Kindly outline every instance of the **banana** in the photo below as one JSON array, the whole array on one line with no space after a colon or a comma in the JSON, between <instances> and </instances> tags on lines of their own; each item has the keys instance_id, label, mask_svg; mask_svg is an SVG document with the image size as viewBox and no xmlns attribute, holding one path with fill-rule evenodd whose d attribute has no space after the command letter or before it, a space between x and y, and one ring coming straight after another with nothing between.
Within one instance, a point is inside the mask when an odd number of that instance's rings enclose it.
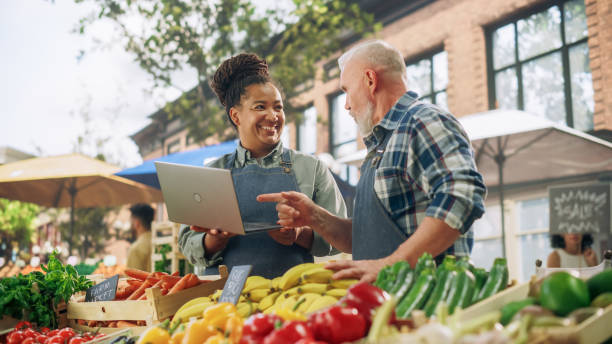
<instances>
[{"instance_id":1,"label":"banana","mask_svg":"<svg viewBox=\"0 0 612 344\"><path fill-rule=\"evenodd\" d=\"M306 313L307 310L313 302L322 297L322 295L314 293L307 293L300 296L297 302L299 302L303 299L304 301L298 306L297 311L302 313Z\"/></svg>"},{"instance_id":2,"label":"banana","mask_svg":"<svg viewBox=\"0 0 612 344\"><path fill-rule=\"evenodd\" d=\"M204 301L192 305L188 307L183 309L179 309L175 314L173 318L173 323L179 322L187 322L192 317L201 317L205 309L215 304L211 301Z\"/></svg>"},{"instance_id":3,"label":"banana","mask_svg":"<svg viewBox=\"0 0 612 344\"><path fill-rule=\"evenodd\" d=\"M298 293L302 294L307 293L312 293L323 294L327 291L328 287L328 284L320 283L306 283L308 284L301 285L297 287L298 289Z\"/></svg>"},{"instance_id":4,"label":"banana","mask_svg":"<svg viewBox=\"0 0 612 344\"><path fill-rule=\"evenodd\" d=\"M335 304L338 300L334 297L328 295L324 295L312 302L312 303L307 310L306 313L309 313Z\"/></svg>"},{"instance_id":5,"label":"banana","mask_svg":"<svg viewBox=\"0 0 612 344\"><path fill-rule=\"evenodd\" d=\"M294 306L298 300L298 295L292 295L284 300L281 304L276 307L279 309L286 308L290 310L292 310Z\"/></svg>"},{"instance_id":6,"label":"banana","mask_svg":"<svg viewBox=\"0 0 612 344\"><path fill-rule=\"evenodd\" d=\"M211 300L215 302L217 302L219 299L221 295L223 290L221 289L217 289L210 297Z\"/></svg>"},{"instance_id":7,"label":"banana","mask_svg":"<svg viewBox=\"0 0 612 344\"><path fill-rule=\"evenodd\" d=\"M300 279L300 284L313 283L330 283L331 279L334 272L331 270L323 268L318 268L316 269L310 270L301 274Z\"/></svg>"},{"instance_id":8,"label":"banana","mask_svg":"<svg viewBox=\"0 0 612 344\"><path fill-rule=\"evenodd\" d=\"M276 291L278 292L273 292L269 294L259 301L259 304L258 309L263 312L264 311L268 308L274 305L275 300L277 299L280 294L280 292Z\"/></svg>"},{"instance_id":9,"label":"banana","mask_svg":"<svg viewBox=\"0 0 612 344\"><path fill-rule=\"evenodd\" d=\"M358 283L360 281L356 279L341 279L339 280L331 280L330 285L331 289L347 289L354 284Z\"/></svg>"},{"instance_id":10,"label":"banana","mask_svg":"<svg viewBox=\"0 0 612 344\"><path fill-rule=\"evenodd\" d=\"M258 289L269 289L271 286L271 281L268 279L261 276L255 276L249 276L246 281L242 291L242 293L247 293L253 290Z\"/></svg>"},{"instance_id":11,"label":"banana","mask_svg":"<svg viewBox=\"0 0 612 344\"><path fill-rule=\"evenodd\" d=\"M211 298L209 297L198 297L184 303L178 310L177 310L175 314L179 313L183 310L195 304L202 302L212 302Z\"/></svg>"},{"instance_id":12,"label":"banana","mask_svg":"<svg viewBox=\"0 0 612 344\"><path fill-rule=\"evenodd\" d=\"M326 295L332 296L338 298L340 298L346 295L347 293L347 289L335 288L337 289L331 289L326 291L325 294Z\"/></svg>"},{"instance_id":13,"label":"banana","mask_svg":"<svg viewBox=\"0 0 612 344\"><path fill-rule=\"evenodd\" d=\"M271 288L273 291L277 291L281 290L279 286L279 284L282 278L282 276L280 276L273 278L271 281Z\"/></svg>"},{"instance_id":14,"label":"banana","mask_svg":"<svg viewBox=\"0 0 612 344\"><path fill-rule=\"evenodd\" d=\"M237 313L243 318L247 318L257 310L257 305L256 303L246 302L240 302L236 305Z\"/></svg>"},{"instance_id":15,"label":"banana","mask_svg":"<svg viewBox=\"0 0 612 344\"><path fill-rule=\"evenodd\" d=\"M271 289L269 288L265 288L267 289L254 289L248 292L244 295L248 300L255 302L259 302L265 297L271 293Z\"/></svg>"},{"instance_id":16,"label":"banana","mask_svg":"<svg viewBox=\"0 0 612 344\"><path fill-rule=\"evenodd\" d=\"M295 286L285 291L283 294L287 294L287 295L291 296L303 293L299 290L300 286Z\"/></svg>"},{"instance_id":17,"label":"banana","mask_svg":"<svg viewBox=\"0 0 612 344\"><path fill-rule=\"evenodd\" d=\"M320 268L321 266L320 264L310 263L304 263L295 266L286 271L282 276L282 278L279 283L279 287L283 290L287 290L299 284L300 278L302 274L308 271L316 268Z\"/></svg>"},{"instance_id":18,"label":"banana","mask_svg":"<svg viewBox=\"0 0 612 344\"><path fill-rule=\"evenodd\" d=\"M291 295L286 292L282 292L276 299L274 303L274 306L277 306L283 303L286 299L290 297Z\"/></svg>"}]
</instances>

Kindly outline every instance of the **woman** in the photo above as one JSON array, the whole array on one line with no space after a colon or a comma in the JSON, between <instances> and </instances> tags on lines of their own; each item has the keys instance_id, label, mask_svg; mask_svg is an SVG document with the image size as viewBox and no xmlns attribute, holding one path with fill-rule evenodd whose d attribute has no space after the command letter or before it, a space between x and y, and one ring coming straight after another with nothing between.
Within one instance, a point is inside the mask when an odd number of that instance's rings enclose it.
<instances>
[{"instance_id":1,"label":"woman","mask_svg":"<svg viewBox=\"0 0 612 344\"><path fill-rule=\"evenodd\" d=\"M271 82L266 62L254 54L243 53L224 61L216 72L210 84L224 108L229 120L238 132L240 143L235 152L223 156L208 166L231 169L242 218L246 222L276 222L278 218L274 203L257 203L256 198L258 194L283 191L299 191L305 193L315 202L338 216L346 217L346 208L340 192L329 171L322 162L315 158L283 147L280 140L285 121L282 98L278 88ZM322 256L332 253L332 247L309 228L285 229L242 236L235 236L220 229L209 229L192 226L182 229L179 238L179 246L186 257L194 264L207 266L206 273L216 273L216 266L220 264L231 266L249 264L254 265L251 274L272 278L281 275L292 266L313 261L313 255Z\"/></svg>"},{"instance_id":2,"label":"woman","mask_svg":"<svg viewBox=\"0 0 612 344\"><path fill-rule=\"evenodd\" d=\"M556 234L551 236L551 246L555 249L549 255L547 261L547 267L552 268L576 268L594 266L598 264L598 260L596 254L591 248L593 241L591 234L583 234L567 233L562 235Z\"/></svg>"}]
</instances>

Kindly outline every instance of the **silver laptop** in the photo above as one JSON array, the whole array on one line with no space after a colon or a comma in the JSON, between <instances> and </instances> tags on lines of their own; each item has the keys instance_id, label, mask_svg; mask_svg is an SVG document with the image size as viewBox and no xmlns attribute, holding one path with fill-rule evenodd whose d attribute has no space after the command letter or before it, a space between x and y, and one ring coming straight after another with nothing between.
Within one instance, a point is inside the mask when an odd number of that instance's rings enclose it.
<instances>
[{"instance_id":1,"label":"silver laptop","mask_svg":"<svg viewBox=\"0 0 612 344\"><path fill-rule=\"evenodd\" d=\"M224 231L242 235L283 228L275 223L258 223L243 222L241 216L238 202L230 170L224 169L177 164L162 162L155 162L157 174L167 209L169 219L173 222L190 225L194 225L205 228L220 229Z\"/></svg>"}]
</instances>

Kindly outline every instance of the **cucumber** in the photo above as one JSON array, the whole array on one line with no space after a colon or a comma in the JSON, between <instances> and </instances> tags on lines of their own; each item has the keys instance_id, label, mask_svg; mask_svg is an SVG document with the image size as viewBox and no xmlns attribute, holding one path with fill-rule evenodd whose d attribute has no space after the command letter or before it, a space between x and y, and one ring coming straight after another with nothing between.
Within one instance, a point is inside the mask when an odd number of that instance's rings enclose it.
<instances>
[{"instance_id":1,"label":"cucumber","mask_svg":"<svg viewBox=\"0 0 612 344\"><path fill-rule=\"evenodd\" d=\"M396 313L399 318L408 318L413 310L421 308L424 304L435 285L435 277L433 271L427 268L423 270L417 279L414 285L406 295L401 300L396 309Z\"/></svg>"},{"instance_id":2,"label":"cucumber","mask_svg":"<svg viewBox=\"0 0 612 344\"><path fill-rule=\"evenodd\" d=\"M426 269L430 269L434 272L436 270L436 266L432 256L430 253L424 252L418 260L414 270L415 270L415 274L416 276L420 276L421 272Z\"/></svg>"},{"instance_id":3,"label":"cucumber","mask_svg":"<svg viewBox=\"0 0 612 344\"><path fill-rule=\"evenodd\" d=\"M394 295L397 300L401 300L408 291L409 291L413 284L415 279L415 274L414 270L410 269L406 274L402 283L401 283L399 288L393 292Z\"/></svg>"},{"instance_id":4,"label":"cucumber","mask_svg":"<svg viewBox=\"0 0 612 344\"><path fill-rule=\"evenodd\" d=\"M409 263L405 261L401 261L400 263L402 263L400 268L395 279L395 281L389 292L394 295L396 295L399 290L401 289L404 284L407 274L412 270Z\"/></svg>"}]
</instances>

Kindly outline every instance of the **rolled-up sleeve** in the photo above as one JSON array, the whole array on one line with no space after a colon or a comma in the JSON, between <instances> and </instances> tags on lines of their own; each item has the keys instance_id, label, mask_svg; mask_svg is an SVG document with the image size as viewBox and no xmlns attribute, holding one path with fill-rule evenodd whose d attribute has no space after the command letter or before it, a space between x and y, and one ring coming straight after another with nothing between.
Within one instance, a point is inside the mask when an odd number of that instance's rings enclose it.
<instances>
[{"instance_id":1,"label":"rolled-up sleeve","mask_svg":"<svg viewBox=\"0 0 612 344\"><path fill-rule=\"evenodd\" d=\"M486 189L482 175L477 171L469 139L458 121L450 115L439 115L432 112L419 116L415 116L415 130L412 136L411 144L414 155L413 159L418 161L417 165L422 172L422 177L417 179L422 189L427 191L431 200L425 212L426 216L442 220L451 227L457 229L463 234L469 230L474 222L484 214L484 201L486 194Z\"/></svg>"},{"instance_id":2,"label":"rolled-up sleeve","mask_svg":"<svg viewBox=\"0 0 612 344\"><path fill-rule=\"evenodd\" d=\"M220 263L222 260L222 251L217 252L209 259L206 258L206 254L204 246L204 238L206 234L190 230L189 226L184 226L179 230L178 243L179 249L191 264L204 266L208 267Z\"/></svg>"}]
</instances>

